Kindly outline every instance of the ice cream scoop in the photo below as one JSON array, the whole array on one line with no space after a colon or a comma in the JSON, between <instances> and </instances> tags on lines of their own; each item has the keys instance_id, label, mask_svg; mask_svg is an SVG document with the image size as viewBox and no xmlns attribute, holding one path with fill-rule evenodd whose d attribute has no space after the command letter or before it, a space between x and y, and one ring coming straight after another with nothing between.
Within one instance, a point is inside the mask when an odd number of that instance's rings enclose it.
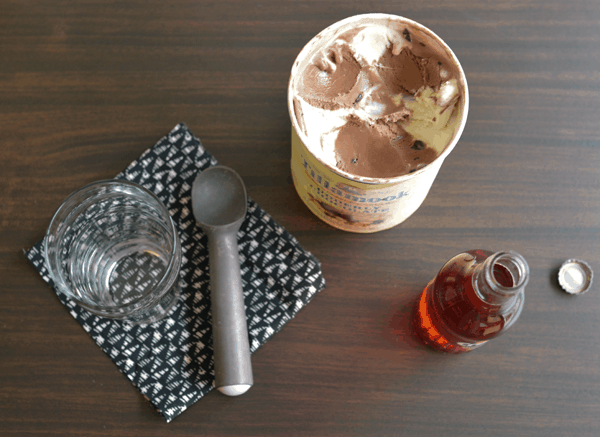
<instances>
[{"instance_id":1,"label":"ice cream scoop","mask_svg":"<svg viewBox=\"0 0 600 437\"><path fill-rule=\"evenodd\" d=\"M210 276L215 385L219 391L228 396L235 396L243 394L253 385L253 379L245 309L238 252L237 233L246 215L247 197L244 184L240 176L232 169L222 166L215 166L201 172L196 178L192 188L192 205L195 219L208 237Z\"/></svg>"}]
</instances>

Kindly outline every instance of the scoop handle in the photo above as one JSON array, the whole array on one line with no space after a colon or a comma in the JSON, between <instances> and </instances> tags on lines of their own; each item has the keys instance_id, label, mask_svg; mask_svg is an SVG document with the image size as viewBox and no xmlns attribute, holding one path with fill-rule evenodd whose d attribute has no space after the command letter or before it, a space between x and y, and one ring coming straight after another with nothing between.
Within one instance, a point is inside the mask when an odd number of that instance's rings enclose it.
<instances>
[{"instance_id":1,"label":"scoop handle","mask_svg":"<svg viewBox=\"0 0 600 437\"><path fill-rule=\"evenodd\" d=\"M209 236L209 255L213 341L215 380L215 386L223 393L230 396L235 396L245 393L253 384L253 380L247 324L241 278L237 239L237 232L212 232Z\"/></svg>"}]
</instances>

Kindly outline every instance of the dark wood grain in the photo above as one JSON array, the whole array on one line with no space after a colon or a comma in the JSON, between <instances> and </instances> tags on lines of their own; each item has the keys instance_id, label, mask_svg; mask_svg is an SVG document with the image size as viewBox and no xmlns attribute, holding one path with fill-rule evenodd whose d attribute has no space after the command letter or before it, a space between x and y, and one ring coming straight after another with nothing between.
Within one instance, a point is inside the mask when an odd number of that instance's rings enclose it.
<instances>
[{"instance_id":1,"label":"dark wood grain","mask_svg":"<svg viewBox=\"0 0 600 437\"><path fill-rule=\"evenodd\" d=\"M597 285L585 296L571 297L559 291L555 280L556 269L566 258L582 257L600 272L600 4L597 0L467 1L299 1L195 0L105 2L1 0L0 15L0 434L10 436L186 436L332 436L600 436L600 292ZM93 342L27 262L22 252L40 239L52 215L66 195L88 182L113 176L183 120L222 164L235 168L245 180L249 195L321 260L328 287L253 356L256 386L241 398L228 398L213 391L168 425ZM447 41L464 65L471 93L470 117L459 145L447 158L425 203L408 221L390 230L367 236L334 230L314 217L296 196L290 177L290 126L286 103L287 84L292 61L309 38L339 19L363 12L384 12L407 16L426 25ZM525 256L532 270L523 315L508 333L478 350L462 356L446 356L430 351L411 339L407 329L411 307L422 288L447 259L464 249L516 250Z\"/></svg>"}]
</instances>

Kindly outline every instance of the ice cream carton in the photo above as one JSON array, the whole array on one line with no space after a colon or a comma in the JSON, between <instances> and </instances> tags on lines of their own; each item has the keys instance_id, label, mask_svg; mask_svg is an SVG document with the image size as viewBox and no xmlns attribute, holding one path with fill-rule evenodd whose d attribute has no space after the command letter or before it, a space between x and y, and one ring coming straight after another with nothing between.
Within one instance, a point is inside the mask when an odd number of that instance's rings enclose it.
<instances>
[{"instance_id":1,"label":"ice cream carton","mask_svg":"<svg viewBox=\"0 0 600 437\"><path fill-rule=\"evenodd\" d=\"M388 229L403 222L415 212L426 198L444 160L456 145L465 126L469 103L469 95L465 76L458 60L449 47L433 32L412 20L387 14L367 14L348 18L332 25L315 36L301 51L292 68L288 93L288 108L292 125L292 144L291 170L295 187L301 199L316 216L332 226L349 232L368 233ZM376 171L372 174L352 171L352 163L342 164L336 161L334 148L344 146L327 144L327 138L334 138L342 127L334 126L321 137L310 135L313 125L327 125L318 117L326 118L329 113L322 109L315 110L310 117L304 117L307 106L302 109L297 92L298 77L305 71L307 63L314 61L324 49L331 59L321 63L331 62L335 69L336 55L340 60L342 56L326 49L340 34L347 35L354 28L363 28L369 25L393 29L395 33L385 34L382 41L368 42L363 38L358 42L367 47L379 45L397 55L402 51L402 43L409 44L425 41L441 53L454 72L452 80L438 79L442 85L434 89L423 87L412 96L392 95L386 96L390 102L395 101L412 124L402 124L397 138L413 142L402 146L407 149L411 162L399 170L397 175L392 174L378 175ZM353 109L362 98L369 104L369 90L363 86L356 99L354 94L344 98L356 101L350 108L355 119L362 114ZM432 145L427 151L435 153L429 162L417 161L425 143ZM448 123L449 113L445 111L449 106L452 112L451 125L444 131L438 129L441 122ZM386 119L395 130L396 119L386 115ZM448 84L456 87L454 97L447 92ZM373 166L388 164L375 156ZM367 110L381 104L371 99L371 106ZM342 120L339 109L332 117ZM441 106L442 99L447 99L451 104ZM433 107L436 113L430 113L429 107ZM363 146L354 144L350 147L359 148Z\"/></svg>"}]
</instances>

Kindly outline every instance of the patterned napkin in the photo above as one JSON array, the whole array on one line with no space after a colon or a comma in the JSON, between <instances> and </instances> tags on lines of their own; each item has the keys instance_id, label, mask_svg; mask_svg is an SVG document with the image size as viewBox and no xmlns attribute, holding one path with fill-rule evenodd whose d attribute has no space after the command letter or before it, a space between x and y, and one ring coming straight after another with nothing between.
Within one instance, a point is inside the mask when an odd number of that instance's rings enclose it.
<instances>
[{"instance_id":1,"label":"patterned napkin","mask_svg":"<svg viewBox=\"0 0 600 437\"><path fill-rule=\"evenodd\" d=\"M181 123L115 178L138 183L156 194L168 208L177 226L182 243L183 263L181 271L182 293L178 303L165 319L150 325L131 326L118 321L96 316L81 308L61 293L56 294L70 312L125 375L169 422L210 391L214 385L207 237L196 224L191 207L191 188L197 173L218 163L203 147L199 139L194 137L185 124ZM283 326L325 286L319 261L299 245L298 241L279 225L255 203L249 198L247 217L238 234L241 267L251 352L255 351ZM54 286L44 266L42 241L24 253L46 282Z\"/></svg>"}]
</instances>

